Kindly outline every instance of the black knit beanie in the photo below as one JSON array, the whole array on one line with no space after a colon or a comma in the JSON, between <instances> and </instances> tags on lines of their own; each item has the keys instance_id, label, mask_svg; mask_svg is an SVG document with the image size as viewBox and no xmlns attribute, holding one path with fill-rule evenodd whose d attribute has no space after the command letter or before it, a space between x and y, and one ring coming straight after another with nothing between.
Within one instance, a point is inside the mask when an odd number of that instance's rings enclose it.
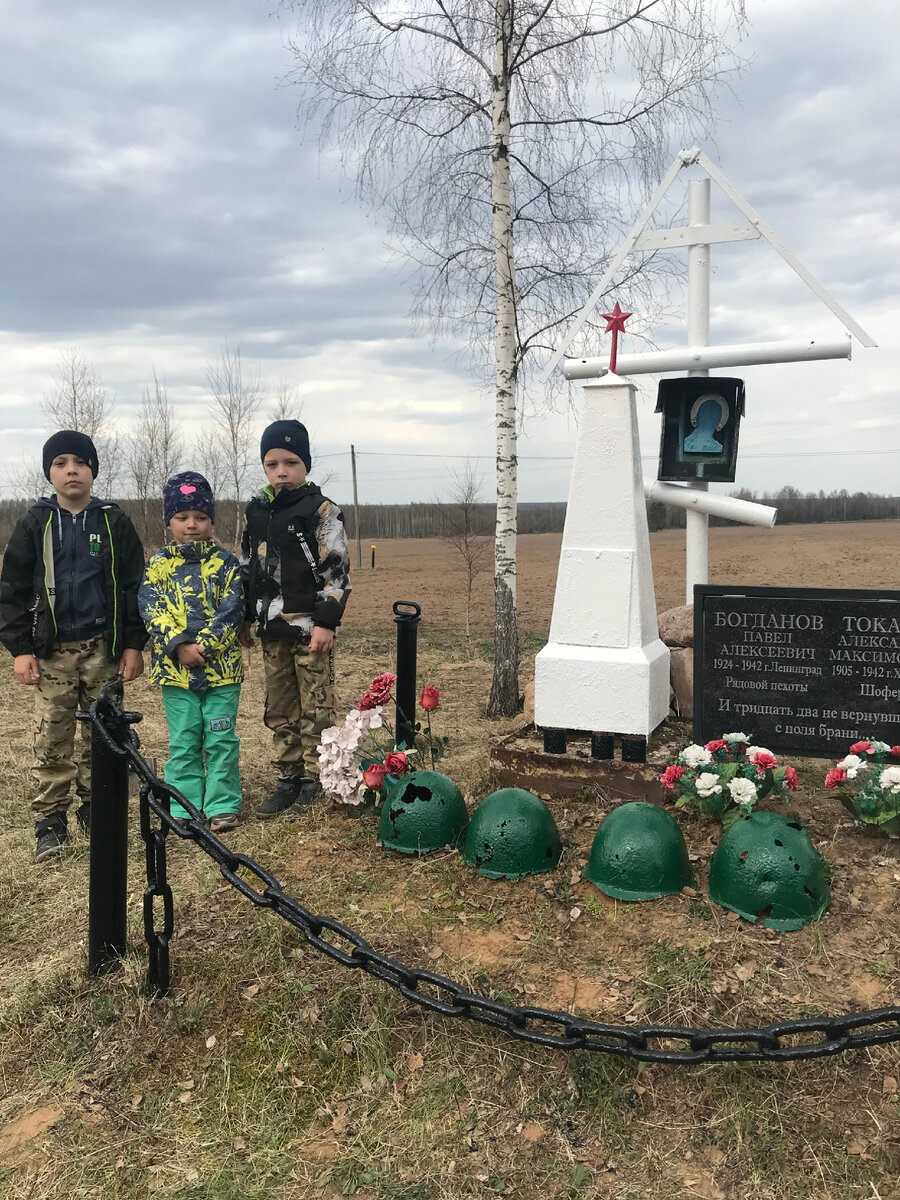
<instances>
[{"instance_id":1,"label":"black knit beanie","mask_svg":"<svg viewBox=\"0 0 900 1200\"><path fill-rule=\"evenodd\" d=\"M308 472L311 468L311 458L308 433L304 425L296 420L280 420L272 423L263 431L260 447L261 458L263 462L269 450L282 449L295 454L303 461Z\"/></svg>"},{"instance_id":2,"label":"black knit beanie","mask_svg":"<svg viewBox=\"0 0 900 1200\"><path fill-rule=\"evenodd\" d=\"M59 455L72 454L82 459L91 468L93 479L97 476L99 468L96 448L90 437L78 431L62 430L52 435L45 443L42 450L42 459L44 474L50 480L50 467L54 459Z\"/></svg>"},{"instance_id":3,"label":"black knit beanie","mask_svg":"<svg viewBox=\"0 0 900 1200\"><path fill-rule=\"evenodd\" d=\"M163 490L164 518L167 526L173 515L192 509L207 514L214 523L215 519L214 500L210 484L203 475L197 472L185 471L172 476L166 483Z\"/></svg>"}]
</instances>

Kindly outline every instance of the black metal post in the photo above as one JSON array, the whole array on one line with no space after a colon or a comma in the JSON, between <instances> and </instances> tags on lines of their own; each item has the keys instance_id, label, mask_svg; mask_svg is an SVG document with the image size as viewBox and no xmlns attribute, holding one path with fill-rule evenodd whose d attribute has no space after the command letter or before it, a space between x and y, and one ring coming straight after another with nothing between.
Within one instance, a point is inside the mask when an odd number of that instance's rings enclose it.
<instances>
[{"instance_id":1,"label":"black metal post","mask_svg":"<svg viewBox=\"0 0 900 1200\"><path fill-rule=\"evenodd\" d=\"M607 732L598 732L591 733L591 758L599 760L608 760L614 758L615 750L615 739L614 734Z\"/></svg>"},{"instance_id":2,"label":"black metal post","mask_svg":"<svg viewBox=\"0 0 900 1200\"><path fill-rule=\"evenodd\" d=\"M550 754L565 754L567 749L567 731L564 729L552 728L543 729L542 739L544 752Z\"/></svg>"},{"instance_id":3,"label":"black metal post","mask_svg":"<svg viewBox=\"0 0 900 1200\"><path fill-rule=\"evenodd\" d=\"M397 744L415 745L415 727L417 660L417 631L422 609L417 603L398 601L393 604L394 620L397 626L397 644L395 693L396 707L396 730Z\"/></svg>"},{"instance_id":4,"label":"black metal post","mask_svg":"<svg viewBox=\"0 0 900 1200\"><path fill-rule=\"evenodd\" d=\"M372 543L371 548L371 569L375 568L376 545Z\"/></svg>"},{"instance_id":5,"label":"black metal post","mask_svg":"<svg viewBox=\"0 0 900 1200\"><path fill-rule=\"evenodd\" d=\"M647 756L647 738L641 735L622 736L622 760L626 762L639 763L645 763Z\"/></svg>"},{"instance_id":6,"label":"black metal post","mask_svg":"<svg viewBox=\"0 0 900 1200\"><path fill-rule=\"evenodd\" d=\"M96 723L92 723L91 828L89 883L89 927L88 970L91 975L101 975L117 968L126 948L127 831L128 811L128 767L126 757L113 750Z\"/></svg>"}]
</instances>

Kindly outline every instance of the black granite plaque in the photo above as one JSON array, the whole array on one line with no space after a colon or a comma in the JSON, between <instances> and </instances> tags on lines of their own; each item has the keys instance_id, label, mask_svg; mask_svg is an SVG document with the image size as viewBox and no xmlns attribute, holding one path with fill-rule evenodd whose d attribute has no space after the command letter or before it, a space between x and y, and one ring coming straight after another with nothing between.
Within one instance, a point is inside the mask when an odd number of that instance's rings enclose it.
<instances>
[{"instance_id":1,"label":"black granite plaque","mask_svg":"<svg viewBox=\"0 0 900 1200\"><path fill-rule=\"evenodd\" d=\"M735 730L750 734L754 743L775 751L831 758L843 757L853 742L865 736L900 745L900 592L695 586L694 591L694 739L701 743Z\"/></svg>"}]
</instances>

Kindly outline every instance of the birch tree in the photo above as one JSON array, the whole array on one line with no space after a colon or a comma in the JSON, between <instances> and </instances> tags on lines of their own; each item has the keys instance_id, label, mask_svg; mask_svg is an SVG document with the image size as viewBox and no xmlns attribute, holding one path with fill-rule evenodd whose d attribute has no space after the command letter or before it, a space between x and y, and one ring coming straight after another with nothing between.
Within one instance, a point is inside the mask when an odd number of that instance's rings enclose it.
<instances>
[{"instance_id":1,"label":"birch tree","mask_svg":"<svg viewBox=\"0 0 900 1200\"><path fill-rule=\"evenodd\" d=\"M179 467L182 454L182 440L173 409L169 403L166 382L153 370L153 386L144 390L140 411L127 440L126 459L132 490L140 506L143 538L149 543L154 540L151 513L162 522L157 531L162 544L165 540L165 522L162 516L161 497L165 482Z\"/></svg>"},{"instance_id":2,"label":"birch tree","mask_svg":"<svg viewBox=\"0 0 900 1200\"><path fill-rule=\"evenodd\" d=\"M386 209L393 232L420 268L412 310L439 330L460 330L476 349L484 383L492 375L496 425L495 656L489 714L512 715L518 708L518 643L516 618L517 430L528 385L528 357L550 349L620 241L649 185L655 182L676 138L696 135L710 120L713 88L733 64L729 41L742 16L738 0L405 0L294 0L302 22L292 48L305 128L339 149L341 162L354 171L360 196ZM646 263L610 288L635 311L645 310L649 284Z\"/></svg>"},{"instance_id":3,"label":"birch tree","mask_svg":"<svg viewBox=\"0 0 900 1200\"><path fill-rule=\"evenodd\" d=\"M119 456L119 439L113 423L113 404L102 378L77 347L72 347L62 353L56 373L56 381L45 397L42 406L44 418L51 431L68 428L86 434L94 442L99 462L97 490L112 495L121 483L121 466Z\"/></svg>"},{"instance_id":4,"label":"birch tree","mask_svg":"<svg viewBox=\"0 0 900 1200\"><path fill-rule=\"evenodd\" d=\"M216 364L210 364L207 369L207 380L211 395L211 413L215 427L215 438L227 467L228 485L236 504L235 546L240 542L242 521L241 502L247 472L255 450L255 421L262 403L262 389L258 371L245 372L239 349L231 350L226 344Z\"/></svg>"}]
</instances>

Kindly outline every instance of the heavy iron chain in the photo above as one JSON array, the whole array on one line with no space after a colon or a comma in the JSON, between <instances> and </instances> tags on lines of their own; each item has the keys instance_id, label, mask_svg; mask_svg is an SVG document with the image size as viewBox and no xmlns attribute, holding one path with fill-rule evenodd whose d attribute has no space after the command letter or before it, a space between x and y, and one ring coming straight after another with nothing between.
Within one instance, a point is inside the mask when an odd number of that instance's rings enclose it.
<instances>
[{"instance_id":1,"label":"heavy iron chain","mask_svg":"<svg viewBox=\"0 0 900 1200\"><path fill-rule=\"evenodd\" d=\"M157 997L169 991L169 944L174 928L173 898L166 874L166 837L170 832L197 845L217 863L224 879L257 907L269 909L298 929L308 944L344 967L358 969L398 990L409 1002L446 1017L469 1019L500 1030L516 1039L556 1049L601 1052L645 1062L696 1064L742 1061L778 1062L820 1058L851 1050L900 1041L900 1005L831 1017L781 1021L765 1027L706 1030L666 1025L624 1026L599 1023L541 1007L507 1004L471 992L459 983L428 970L403 964L375 950L362 936L331 917L314 914L286 892L272 874L248 855L234 852L205 827L202 813L176 789L158 778L140 753L136 732L128 726L140 720L140 714L123 712L117 699L107 694L91 706L90 718L114 753L125 756L142 785L140 795L141 831L145 843L148 885L143 896L144 925L149 954L147 991ZM170 804L174 798L191 816L183 822L171 816ZM156 929L153 902L162 899L163 925Z\"/></svg>"}]
</instances>

